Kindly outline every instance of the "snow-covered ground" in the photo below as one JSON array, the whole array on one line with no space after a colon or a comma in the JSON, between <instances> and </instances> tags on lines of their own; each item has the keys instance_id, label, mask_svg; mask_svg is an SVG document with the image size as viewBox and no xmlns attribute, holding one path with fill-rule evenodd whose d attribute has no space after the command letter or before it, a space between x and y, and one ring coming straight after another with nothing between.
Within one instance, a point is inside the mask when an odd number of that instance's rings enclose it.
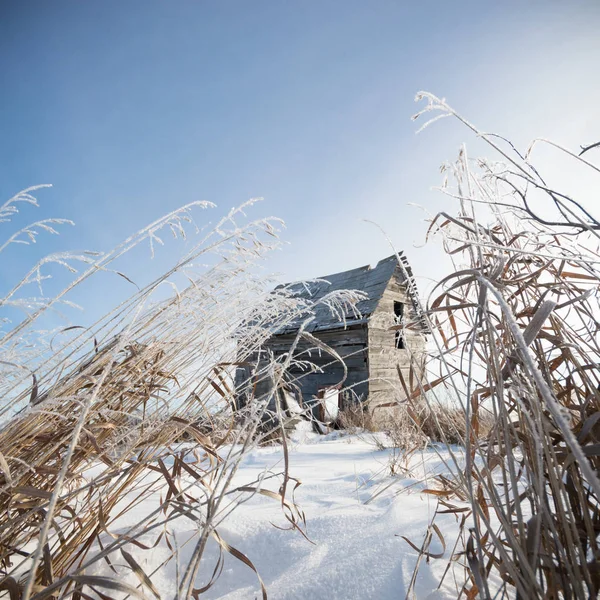
<instances>
[{"instance_id":1,"label":"snow-covered ground","mask_svg":"<svg viewBox=\"0 0 600 600\"><path fill-rule=\"evenodd\" d=\"M222 538L242 552L254 563L264 582L270 599L367 599L388 600L405 599L418 554L401 536L420 546L436 507L437 498L422 491L433 486L432 475L448 471L444 461L448 453L431 449L414 454L407 460L392 449L381 449L372 434L349 435L335 432L325 436L299 431L293 435L290 444L290 475L302 481L294 497L306 516L306 537L289 527L278 501L262 495L255 495L235 508L218 529ZM451 575L447 576L442 590L437 590L438 581L445 568L457 531L456 517L448 514L438 516L436 522L446 537L447 546L444 559L421 563L414 596L419 599L457 598ZM247 566L226 552L223 571L217 583L200 598L242 600L262 597L256 574ZM278 445L255 449L246 456L235 478L234 485L242 485L257 479L263 474L279 472L283 469L283 449ZM174 597L177 575L172 561L151 577L164 599ZM209 581L218 556L218 544L210 539L196 583L200 587ZM152 572L169 554L167 548L158 547L150 551L135 552L136 557L146 572ZM184 519L175 532L180 548L180 564L191 550L183 542L195 532L183 529ZM441 545L435 535L429 550L440 553ZM275 478L265 483L265 487L277 491L279 481Z\"/></svg>"}]
</instances>

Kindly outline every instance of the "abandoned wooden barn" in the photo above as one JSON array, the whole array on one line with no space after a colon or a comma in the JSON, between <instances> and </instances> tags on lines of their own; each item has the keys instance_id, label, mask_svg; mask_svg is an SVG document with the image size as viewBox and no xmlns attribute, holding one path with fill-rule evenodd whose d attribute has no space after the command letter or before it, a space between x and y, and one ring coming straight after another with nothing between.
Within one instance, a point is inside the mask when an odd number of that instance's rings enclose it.
<instances>
[{"instance_id":1,"label":"abandoned wooden barn","mask_svg":"<svg viewBox=\"0 0 600 600\"><path fill-rule=\"evenodd\" d=\"M403 390L398 373L399 367L408 383L410 369L421 371L424 366L425 326L416 301L416 291L410 267L402 254L402 268L398 263L397 256L393 255L379 261L375 267L366 266L318 278L315 282L291 286L294 293L309 299L314 303L314 318L304 329L344 359L348 374L344 380L344 367L332 354L317 347L314 340L301 338L294 353L295 358L307 360L319 369L307 370L302 364L292 365L288 372L286 389L281 391L284 409L294 413L294 407L320 405L332 421L338 408L350 402L364 402L374 413L380 407L401 398ZM357 304L359 315L348 314L344 323L324 304L318 301L330 292L345 289L363 291L368 297ZM260 358L256 356L236 372L236 386L238 390L253 388L253 397L279 397L273 391L269 381L262 380L250 387L249 382ZM263 347L263 354L271 354L277 357L287 353L296 337L300 326L299 321L275 332ZM246 398L239 401L242 406L248 402Z\"/></svg>"}]
</instances>

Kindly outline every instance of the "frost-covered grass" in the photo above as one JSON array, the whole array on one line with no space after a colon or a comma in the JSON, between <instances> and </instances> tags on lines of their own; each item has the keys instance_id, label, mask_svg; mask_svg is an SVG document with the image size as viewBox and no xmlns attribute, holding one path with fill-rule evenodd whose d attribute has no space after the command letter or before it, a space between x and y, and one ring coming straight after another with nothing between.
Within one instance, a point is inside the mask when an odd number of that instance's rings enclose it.
<instances>
[{"instance_id":1,"label":"frost-covered grass","mask_svg":"<svg viewBox=\"0 0 600 600\"><path fill-rule=\"evenodd\" d=\"M259 275L260 260L277 244L278 219L247 219L250 203L229 212L212 227L197 226L198 211L212 207L207 203L193 203L149 225L108 253L63 253L40 259L0 300L3 317L0 339L0 417L4 419L0 433L0 552L1 586L20 599L105 593L130 594L154 593L153 581L162 571L147 573L131 554L150 535L156 544L171 544L170 529L184 523L195 532L185 564L173 553L163 567L173 562L181 572L172 593L185 599L200 593L196 582L209 538L218 539L224 507L233 508L229 502L233 479L244 455L260 442L263 432L259 430L266 402L251 402L244 414L233 414L235 366L257 351L273 329L294 320L312 318L313 305L284 291L270 293L270 280ZM90 326L70 325L47 331L43 320L83 282L93 282L98 272L126 280L138 291ZM116 270L114 261L141 244L148 244L151 255L162 244L165 233L188 241L181 255L175 254L172 266L142 289L134 284L134 276ZM287 465L281 467L285 485L270 496L293 528L300 530L304 525L291 496L294 487ZM279 361L265 360L254 374L257 381L266 376L277 384L294 358L291 354ZM348 314L360 298L349 290L323 297L322 301L331 311ZM23 204L36 205L31 188L9 200L0 210L5 226ZM40 232L64 222L38 222L8 237L8 246L34 239ZM140 589L129 587L112 567L105 577L93 574L99 563L127 565ZM53 286L51 264L64 268L74 277L64 288ZM239 493L247 497L256 493L256 482L248 481ZM127 532L114 532L129 517ZM193 441L193 448L181 447L183 437Z\"/></svg>"},{"instance_id":2,"label":"frost-covered grass","mask_svg":"<svg viewBox=\"0 0 600 600\"><path fill-rule=\"evenodd\" d=\"M522 153L503 138L480 130L439 98L425 92L417 97L428 102L420 114L434 115L430 122L446 116L459 121L488 145L494 157L471 159L464 146L455 162L444 166L443 190L457 207L434 217L429 232L439 236L456 269L434 287L426 308L435 349L431 356L428 401L435 407L438 397L450 395L461 408L464 427L461 435L467 458L465 469L444 484L449 497L467 499L471 512L463 527L470 532L466 548L469 568L464 592L468 598L596 598L600 589L599 529L600 517L600 456L597 427L600 410L600 305L598 297L600 224L593 208L548 182L556 176L534 163L539 145L546 145L564 159L561 175L569 175L574 164L597 177L600 172L592 146L574 152L546 140L536 140ZM481 418L493 415L489 433L485 436Z\"/></svg>"}]
</instances>

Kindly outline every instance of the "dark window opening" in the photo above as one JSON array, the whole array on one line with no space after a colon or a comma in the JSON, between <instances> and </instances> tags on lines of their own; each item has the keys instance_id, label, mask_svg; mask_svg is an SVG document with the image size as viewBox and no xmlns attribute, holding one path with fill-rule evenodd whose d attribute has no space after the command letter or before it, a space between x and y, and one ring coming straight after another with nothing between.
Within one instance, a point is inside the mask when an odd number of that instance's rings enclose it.
<instances>
[{"instance_id":1,"label":"dark window opening","mask_svg":"<svg viewBox=\"0 0 600 600\"><path fill-rule=\"evenodd\" d=\"M396 325L402 325L404 314L404 303L398 301L394 301L394 313L395 317ZM405 341L403 335L402 329L398 329L395 333L395 347L398 349L405 349Z\"/></svg>"}]
</instances>

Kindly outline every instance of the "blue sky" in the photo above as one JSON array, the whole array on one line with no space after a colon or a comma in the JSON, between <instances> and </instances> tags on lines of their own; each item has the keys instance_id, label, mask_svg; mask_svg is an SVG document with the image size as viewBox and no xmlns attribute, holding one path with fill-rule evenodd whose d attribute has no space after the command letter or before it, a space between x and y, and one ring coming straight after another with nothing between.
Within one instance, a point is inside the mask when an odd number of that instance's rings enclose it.
<instances>
[{"instance_id":1,"label":"blue sky","mask_svg":"<svg viewBox=\"0 0 600 600\"><path fill-rule=\"evenodd\" d=\"M439 182L439 163L454 158L461 142L472 142L467 132L447 120L416 136L414 94L422 88L440 95L484 129L502 133L522 146L535 136L547 136L573 147L600 139L600 83L598 74L600 2L507 2L277 1L188 1L5 1L0 8L0 198L4 200L23 187L50 182L54 187L39 193L42 209L22 213L23 221L50 216L69 218L77 223L59 238L45 238L33 249L13 248L0 262L0 283L3 289L43 251L72 248L106 250L159 216L193 200L211 200L219 206L213 217L253 196L266 197L252 215L276 215L286 220L288 245L275 255L269 266L287 280L316 276L378 261L391 253L380 233L361 219L380 222L400 249L405 249L419 277L439 277L442 267L437 248L418 248L425 234L424 212L407 204L418 203L431 213L451 207L449 201L429 189ZM142 259L129 274L153 271ZM97 292L88 298L91 307L97 300Z\"/></svg>"}]
</instances>

